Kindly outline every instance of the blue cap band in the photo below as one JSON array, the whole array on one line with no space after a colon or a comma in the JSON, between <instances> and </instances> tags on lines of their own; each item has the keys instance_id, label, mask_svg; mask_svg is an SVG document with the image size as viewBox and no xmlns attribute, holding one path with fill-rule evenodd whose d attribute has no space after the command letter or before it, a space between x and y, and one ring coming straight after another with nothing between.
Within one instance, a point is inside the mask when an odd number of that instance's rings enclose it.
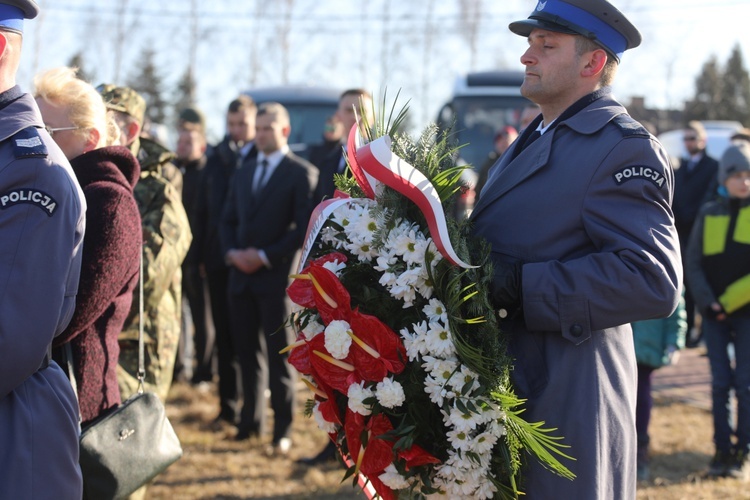
<instances>
[{"instance_id":1,"label":"blue cap band","mask_svg":"<svg viewBox=\"0 0 750 500\"><path fill-rule=\"evenodd\" d=\"M588 30L596 36L596 40L620 59L627 48L628 44L625 37L609 25L595 16L580 8L562 1L554 1L548 0L543 11L536 11L529 17L534 18L534 14L541 13L555 15L581 28Z\"/></svg>"},{"instance_id":2,"label":"blue cap band","mask_svg":"<svg viewBox=\"0 0 750 500\"><path fill-rule=\"evenodd\" d=\"M6 4L0 3L0 26L9 29L22 33L23 31L24 12L19 8Z\"/></svg>"}]
</instances>

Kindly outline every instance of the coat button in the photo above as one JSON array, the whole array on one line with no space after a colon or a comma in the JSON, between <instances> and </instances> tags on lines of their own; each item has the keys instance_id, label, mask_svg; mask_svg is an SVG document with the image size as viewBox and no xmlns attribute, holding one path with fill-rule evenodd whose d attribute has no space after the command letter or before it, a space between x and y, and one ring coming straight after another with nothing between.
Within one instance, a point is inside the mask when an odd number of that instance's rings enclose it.
<instances>
[{"instance_id":1,"label":"coat button","mask_svg":"<svg viewBox=\"0 0 750 500\"><path fill-rule=\"evenodd\" d=\"M576 324L575 324L570 327L570 332L573 337L580 337L583 333L583 329L580 325Z\"/></svg>"}]
</instances>

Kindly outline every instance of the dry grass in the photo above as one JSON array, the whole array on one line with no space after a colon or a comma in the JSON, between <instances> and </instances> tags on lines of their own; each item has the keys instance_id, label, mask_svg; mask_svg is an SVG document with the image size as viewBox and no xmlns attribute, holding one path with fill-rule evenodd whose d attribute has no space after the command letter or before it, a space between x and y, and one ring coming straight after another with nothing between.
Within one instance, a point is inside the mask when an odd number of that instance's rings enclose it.
<instances>
[{"instance_id":1,"label":"dry grass","mask_svg":"<svg viewBox=\"0 0 750 500\"><path fill-rule=\"evenodd\" d=\"M149 490L148 499L208 499L236 500L245 499L318 499L339 500L365 497L351 486L351 482L341 483L343 472L335 462L314 468L296 464L295 459L314 455L325 444L327 437L317 429L313 421L300 415L296 420L293 439L295 444L289 457L269 457L265 453L270 437L236 444L231 440L234 430L227 427L212 427L212 420L219 410L213 386L205 392L179 383L173 387L168 404L168 414L182 441L185 452L184 457L159 477ZM637 498L641 500L714 499L750 499L748 485L732 479L713 480L705 478L705 470L713 452L710 414L704 410L674 401L662 400L655 403L651 424L652 448L651 481L639 485ZM301 387L298 401L303 402L307 395L306 390Z\"/></svg>"}]
</instances>

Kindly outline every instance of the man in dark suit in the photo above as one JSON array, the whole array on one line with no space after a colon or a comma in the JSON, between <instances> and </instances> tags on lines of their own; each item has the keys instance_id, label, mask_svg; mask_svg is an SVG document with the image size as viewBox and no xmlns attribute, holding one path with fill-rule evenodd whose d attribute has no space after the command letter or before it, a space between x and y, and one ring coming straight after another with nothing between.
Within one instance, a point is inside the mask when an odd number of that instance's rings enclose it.
<instances>
[{"instance_id":1,"label":"man in dark suit","mask_svg":"<svg viewBox=\"0 0 750 500\"><path fill-rule=\"evenodd\" d=\"M254 144L256 104L249 96L241 95L229 104L226 117L227 134L223 140L213 148L208 157L201 181L200 190L195 202L195 224L193 244L198 254L196 258L205 269L214 326L218 363L220 411L215 423L227 422L235 425L239 416L239 370L235 361L235 352L230 333L227 294L229 278L229 269L224 260L218 229L229 186L235 172L243 163L253 161L258 154Z\"/></svg>"},{"instance_id":2,"label":"man in dark suit","mask_svg":"<svg viewBox=\"0 0 750 500\"><path fill-rule=\"evenodd\" d=\"M244 397L236 439L241 440L263 433L266 410L264 391L270 384L272 408L274 412L273 453L284 454L289 452L294 400L294 375L291 367L278 352L293 340L293 332L284 324L288 313L285 291L294 257L302 243L312 207L312 196L317 183L317 171L314 166L289 151L287 140L291 129L287 110L279 103L266 103L259 108L256 119L256 146L259 152L256 161L247 163L237 171L231 184L220 227L221 241L227 263L230 267L229 292L230 328L241 368Z\"/></svg>"},{"instance_id":3,"label":"man in dark suit","mask_svg":"<svg viewBox=\"0 0 750 500\"><path fill-rule=\"evenodd\" d=\"M334 175L345 173L346 165L342 152L345 148L351 128L356 124L358 116L362 120L360 113L364 111L366 123L372 125L372 118L373 106L371 93L363 89L356 88L346 90L341 94L338 107L334 116L343 126L343 135L340 140L340 144L331 149L332 153L317 165L319 172L319 180L314 199L316 204L326 198L331 198L335 190Z\"/></svg>"},{"instance_id":4,"label":"man in dark suit","mask_svg":"<svg viewBox=\"0 0 750 500\"><path fill-rule=\"evenodd\" d=\"M682 254L685 255L691 231L701 205L711 197L716 194L718 162L706 153L706 143L707 135L704 127L700 121L690 121L683 131L683 139L688 156L680 160L680 166L675 172L675 182L673 208L675 219L675 224L680 242ZM695 331L695 304L686 282L685 287L685 303L687 316L688 336L687 343L688 347L695 347L700 340L701 334Z\"/></svg>"}]
</instances>

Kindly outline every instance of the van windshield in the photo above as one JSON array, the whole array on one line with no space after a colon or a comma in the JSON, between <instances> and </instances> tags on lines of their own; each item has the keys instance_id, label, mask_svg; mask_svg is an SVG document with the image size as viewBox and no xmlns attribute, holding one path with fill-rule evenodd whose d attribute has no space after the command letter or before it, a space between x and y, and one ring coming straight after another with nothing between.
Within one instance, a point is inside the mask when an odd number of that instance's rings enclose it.
<instances>
[{"instance_id":1,"label":"van windshield","mask_svg":"<svg viewBox=\"0 0 750 500\"><path fill-rule=\"evenodd\" d=\"M468 96L454 97L452 104L453 116L441 116L439 127L444 130L451 126L451 121L455 118L455 124L451 132L451 137L456 145L466 145L459 150L459 156L476 170L480 168L493 148L493 139L496 132L502 128L509 125L518 129L523 108L529 104L528 100L521 96L498 96Z\"/></svg>"}]
</instances>

